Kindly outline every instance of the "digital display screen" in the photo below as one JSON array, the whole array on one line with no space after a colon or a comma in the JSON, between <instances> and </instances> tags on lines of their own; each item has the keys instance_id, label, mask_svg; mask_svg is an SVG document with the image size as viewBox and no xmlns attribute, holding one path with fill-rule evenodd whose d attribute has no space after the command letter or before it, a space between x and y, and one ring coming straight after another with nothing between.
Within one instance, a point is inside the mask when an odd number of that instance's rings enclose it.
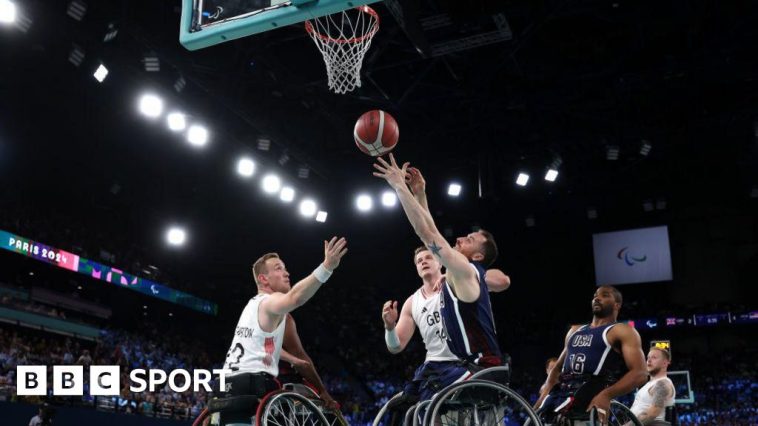
<instances>
[{"instance_id":1,"label":"digital display screen","mask_svg":"<svg viewBox=\"0 0 758 426\"><path fill-rule=\"evenodd\" d=\"M634 327L638 329L655 329L659 327L660 323L657 318L643 318L639 319L634 319Z\"/></svg>"},{"instance_id":2,"label":"digital display screen","mask_svg":"<svg viewBox=\"0 0 758 426\"><path fill-rule=\"evenodd\" d=\"M733 314L735 313L730 313L732 323L741 324L758 323L758 311L750 311L752 312L741 313Z\"/></svg>"},{"instance_id":3,"label":"digital display screen","mask_svg":"<svg viewBox=\"0 0 758 426\"><path fill-rule=\"evenodd\" d=\"M690 318L671 316L665 318L665 327L677 327L691 325L693 324L693 320L690 316Z\"/></svg>"},{"instance_id":4,"label":"digital display screen","mask_svg":"<svg viewBox=\"0 0 758 426\"><path fill-rule=\"evenodd\" d=\"M729 313L717 313L713 314L696 314L694 317L694 325L699 326L710 326L726 324L730 324L730 317Z\"/></svg>"},{"instance_id":5,"label":"digital display screen","mask_svg":"<svg viewBox=\"0 0 758 426\"><path fill-rule=\"evenodd\" d=\"M192 295L127 273L122 270L96 262L62 250L0 230L0 241L4 249L75 272L112 284L142 293L146 295L166 301L208 314L216 315L218 310L217 304Z\"/></svg>"},{"instance_id":6,"label":"digital display screen","mask_svg":"<svg viewBox=\"0 0 758 426\"><path fill-rule=\"evenodd\" d=\"M671 256L669 245L668 230L666 226L593 234L593 250L596 280L596 285L613 284L626 284L652 282L669 281L673 279Z\"/></svg>"}]
</instances>

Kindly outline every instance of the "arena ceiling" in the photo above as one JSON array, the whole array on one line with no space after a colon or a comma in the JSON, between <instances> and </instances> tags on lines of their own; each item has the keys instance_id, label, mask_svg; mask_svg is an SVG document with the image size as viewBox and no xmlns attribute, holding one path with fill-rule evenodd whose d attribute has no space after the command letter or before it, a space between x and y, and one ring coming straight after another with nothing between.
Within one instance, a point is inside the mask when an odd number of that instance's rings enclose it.
<instances>
[{"instance_id":1,"label":"arena ceiling","mask_svg":"<svg viewBox=\"0 0 758 426\"><path fill-rule=\"evenodd\" d=\"M7 204L35 215L63 212L114 231L118 240L143 247L152 256L181 269L215 253L216 268L250 258L250 246L274 245L284 239L328 233L355 233L382 242L388 225L409 233L400 212L357 215L352 199L360 190L378 193L384 186L371 175L371 161L353 146L352 126L362 112L379 107L396 116L402 132L396 155L426 172L433 209L440 225L456 235L474 224L511 230L525 228L525 217L537 218L537 226L554 221L570 227L587 224L587 208L596 208L606 228L641 223L645 200L682 210L694 205L745 205L757 183L758 115L758 6L754 2L680 1L659 2L613 1L497 1L455 2L448 0L377 3L383 24L364 62L362 87L347 96L329 93L322 59L301 26L291 26L194 52L186 51L178 42L180 1L91 1L81 22L67 16L68 2L19 1L31 24L26 31L4 27L0 33L0 64L3 191ZM312 193L331 214L326 225L302 222L294 211L266 198L255 186L233 175L234 160L247 152L266 165L282 168L302 193ZM149 88L210 126L212 137L206 150L192 150L180 138L135 113L136 98ZM155 236L171 220L188 225L203 248L192 255L159 252ZM464 196L456 202L444 197L445 186L452 178L464 183ZM543 182L543 172L557 157L561 160L557 182ZM111 70L103 85L96 82L91 74L99 61ZM145 72L144 59L149 53L160 60L160 72ZM530 184L522 189L513 184L518 171L530 171ZM75 45L87 54L78 67L67 59ZM606 160L607 146L619 147L618 160ZM256 149L261 137L273 142L268 153ZM311 170L307 180L296 177L301 165ZM639 153L644 140L653 147L645 157ZM179 93L173 88L179 78L187 83ZM104 35L117 28L116 38L104 42ZM483 45L471 42L476 36L489 37ZM281 167L277 163L285 152L290 160Z\"/></svg>"}]
</instances>

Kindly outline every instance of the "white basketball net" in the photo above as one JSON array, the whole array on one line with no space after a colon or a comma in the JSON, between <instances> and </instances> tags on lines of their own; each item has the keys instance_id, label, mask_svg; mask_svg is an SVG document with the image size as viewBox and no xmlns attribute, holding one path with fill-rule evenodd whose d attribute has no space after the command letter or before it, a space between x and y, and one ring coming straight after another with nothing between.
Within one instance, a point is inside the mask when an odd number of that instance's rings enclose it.
<instances>
[{"instance_id":1,"label":"white basketball net","mask_svg":"<svg viewBox=\"0 0 758 426\"><path fill-rule=\"evenodd\" d=\"M360 72L364 56L371 44L372 39L379 29L379 18L377 13L367 5L343 11L339 13L309 20L305 22L306 29L323 56L327 71L329 88L336 93L343 94L351 91L361 86Z\"/></svg>"}]
</instances>

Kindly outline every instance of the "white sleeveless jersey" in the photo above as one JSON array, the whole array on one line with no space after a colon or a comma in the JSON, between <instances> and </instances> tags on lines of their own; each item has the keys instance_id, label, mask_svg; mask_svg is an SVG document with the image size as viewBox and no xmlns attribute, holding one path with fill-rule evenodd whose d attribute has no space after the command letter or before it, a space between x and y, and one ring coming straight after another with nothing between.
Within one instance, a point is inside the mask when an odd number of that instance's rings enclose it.
<instances>
[{"instance_id":1,"label":"white sleeveless jersey","mask_svg":"<svg viewBox=\"0 0 758 426\"><path fill-rule=\"evenodd\" d=\"M284 317L273 332L266 332L261 329L258 322L258 312L260 304L269 294L259 294L250 300L242 312L236 328L231 346L227 354L224 369L232 370L231 375L243 373L253 373L264 372L276 377L278 373L278 365L280 357L286 321Z\"/></svg>"},{"instance_id":2,"label":"white sleeveless jersey","mask_svg":"<svg viewBox=\"0 0 758 426\"><path fill-rule=\"evenodd\" d=\"M651 380L644 385L636 394L631 410L635 415L639 415L642 412L647 410L653 405L654 401L650 393L650 389L660 380L666 381L673 391L672 395L665 400L664 407L673 406L675 401L675 388L672 381L667 377ZM665 409L654 419L656 420L665 421Z\"/></svg>"},{"instance_id":3,"label":"white sleeveless jersey","mask_svg":"<svg viewBox=\"0 0 758 426\"><path fill-rule=\"evenodd\" d=\"M447 344L447 338L441 321L440 308L440 293L438 292L427 298L422 292L420 287L412 296L412 316L418 328L425 345L426 351L426 356L425 361L453 361L458 359L450 350Z\"/></svg>"}]
</instances>

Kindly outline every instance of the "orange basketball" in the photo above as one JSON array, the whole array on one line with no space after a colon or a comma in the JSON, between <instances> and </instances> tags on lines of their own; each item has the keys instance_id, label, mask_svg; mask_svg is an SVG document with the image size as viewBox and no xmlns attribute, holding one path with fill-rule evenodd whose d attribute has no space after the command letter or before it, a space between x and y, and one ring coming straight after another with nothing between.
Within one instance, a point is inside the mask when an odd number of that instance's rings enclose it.
<instances>
[{"instance_id":1,"label":"orange basketball","mask_svg":"<svg viewBox=\"0 0 758 426\"><path fill-rule=\"evenodd\" d=\"M388 113L381 110L373 110L367 112L360 116L355 125L354 130L354 137L357 147L364 153L374 157L383 155L390 152L397 144L399 136L399 128L394 118Z\"/></svg>"}]
</instances>

